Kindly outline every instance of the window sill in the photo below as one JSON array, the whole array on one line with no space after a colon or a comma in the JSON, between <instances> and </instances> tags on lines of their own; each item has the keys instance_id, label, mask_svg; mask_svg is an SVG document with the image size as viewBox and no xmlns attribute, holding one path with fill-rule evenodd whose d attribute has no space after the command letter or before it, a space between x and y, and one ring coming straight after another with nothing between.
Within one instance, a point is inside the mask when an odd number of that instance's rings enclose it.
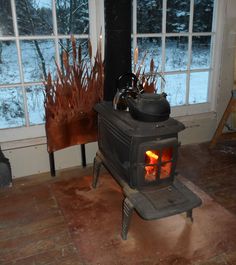
<instances>
[{"instance_id":1,"label":"window sill","mask_svg":"<svg viewBox=\"0 0 236 265\"><path fill-rule=\"evenodd\" d=\"M33 138L18 140L9 141L1 143L1 148L3 151L17 149L30 147L32 146L43 145L47 143L46 138L47 137L36 137L38 138Z\"/></svg>"},{"instance_id":2,"label":"window sill","mask_svg":"<svg viewBox=\"0 0 236 265\"><path fill-rule=\"evenodd\" d=\"M10 150L23 148L40 145L44 145L48 142L47 141L45 136L41 136L39 137L34 137L23 139L15 139L7 141L1 142L0 141L1 148L3 151L6 150ZM189 123L189 122L194 124L200 120L213 119L217 118L216 117L216 113L212 111L213 112L209 112L198 114L192 114L181 116L175 116L174 118L180 121L181 122L190 124ZM189 127L189 126L190 125L186 126Z\"/></svg>"},{"instance_id":3,"label":"window sill","mask_svg":"<svg viewBox=\"0 0 236 265\"><path fill-rule=\"evenodd\" d=\"M193 114L181 116L175 116L174 118L180 121L181 122L185 122L201 120L206 119L216 119L216 112L211 111L211 112L202 113L198 114Z\"/></svg>"}]
</instances>

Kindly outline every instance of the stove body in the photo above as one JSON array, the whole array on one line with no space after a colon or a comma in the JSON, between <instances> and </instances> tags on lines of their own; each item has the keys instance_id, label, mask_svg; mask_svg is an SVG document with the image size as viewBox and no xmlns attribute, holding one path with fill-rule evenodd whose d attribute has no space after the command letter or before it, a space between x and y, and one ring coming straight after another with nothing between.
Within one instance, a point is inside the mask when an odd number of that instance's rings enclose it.
<instances>
[{"instance_id":1,"label":"stove body","mask_svg":"<svg viewBox=\"0 0 236 265\"><path fill-rule=\"evenodd\" d=\"M178 141L178 132L185 128L183 124L174 119L170 118L168 120L160 122L144 122L136 120L131 117L130 113L125 111L113 110L112 105L106 101L95 106L95 108L98 113L98 142L99 150L105 159L108 167L112 167L121 178L128 183L131 188L135 188L141 190L150 187L162 187L168 185L174 181L179 142Z\"/></svg>"}]
</instances>

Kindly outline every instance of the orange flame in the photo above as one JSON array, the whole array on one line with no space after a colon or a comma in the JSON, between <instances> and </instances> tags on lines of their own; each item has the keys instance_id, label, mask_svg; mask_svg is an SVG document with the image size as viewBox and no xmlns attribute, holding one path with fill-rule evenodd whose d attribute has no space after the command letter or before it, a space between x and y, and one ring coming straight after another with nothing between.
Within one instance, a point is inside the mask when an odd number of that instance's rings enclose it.
<instances>
[{"instance_id":1,"label":"orange flame","mask_svg":"<svg viewBox=\"0 0 236 265\"><path fill-rule=\"evenodd\" d=\"M151 181L155 180L156 174L156 167L152 166L145 166L146 173L145 178L150 181ZM148 164L157 164L157 159L158 161L159 156L153 152L149 150L145 152L147 153L146 154L149 159L149 160Z\"/></svg>"},{"instance_id":2,"label":"orange flame","mask_svg":"<svg viewBox=\"0 0 236 265\"><path fill-rule=\"evenodd\" d=\"M154 153L151 151L146 151L146 155L150 158L150 162L152 163L152 158L156 160L158 160L158 155Z\"/></svg>"}]
</instances>

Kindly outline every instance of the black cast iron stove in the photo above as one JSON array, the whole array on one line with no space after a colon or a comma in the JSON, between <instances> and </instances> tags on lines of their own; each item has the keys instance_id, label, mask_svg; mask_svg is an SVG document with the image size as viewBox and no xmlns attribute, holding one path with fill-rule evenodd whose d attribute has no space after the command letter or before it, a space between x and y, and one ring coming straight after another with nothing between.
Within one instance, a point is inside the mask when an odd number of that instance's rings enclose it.
<instances>
[{"instance_id":1,"label":"black cast iron stove","mask_svg":"<svg viewBox=\"0 0 236 265\"><path fill-rule=\"evenodd\" d=\"M113 109L111 102L103 102L96 105L95 109L98 113L98 145L99 149L94 160L93 188L96 187L99 175L101 165L105 166L123 189L125 197L123 208L122 237L123 239L127 238L128 229L133 209L135 209L141 217L148 220L161 218L185 212L192 221L192 209L200 205L202 201L197 196L179 181L176 178L176 168L178 149L179 145L178 138L178 133L185 128L183 124L172 118L159 122L146 122L137 120L132 117L129 112L116 110Z\"/></svg>"}]
</instances>

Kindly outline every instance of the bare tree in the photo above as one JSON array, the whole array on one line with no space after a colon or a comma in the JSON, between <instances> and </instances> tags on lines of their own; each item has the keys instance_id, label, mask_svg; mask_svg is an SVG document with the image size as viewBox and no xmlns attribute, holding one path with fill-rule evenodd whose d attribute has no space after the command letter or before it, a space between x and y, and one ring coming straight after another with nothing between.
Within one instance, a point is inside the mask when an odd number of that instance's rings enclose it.
<instances>
[{"instance_id":1,"label":"bare tree","mask_svg":"<svg viewBox=\"0 0 236 265\"><path fill-rule=\"evenodd\" d=\"M11 5L10 1L8 1L0 0L0 35L13 35L13 25L12 18ZM3 42L0 42L0 64L4 63L3 62L2 56L3 46ZM9 42L6 42L4 43L9 44Z\"/></svg>"}]
</instances>

